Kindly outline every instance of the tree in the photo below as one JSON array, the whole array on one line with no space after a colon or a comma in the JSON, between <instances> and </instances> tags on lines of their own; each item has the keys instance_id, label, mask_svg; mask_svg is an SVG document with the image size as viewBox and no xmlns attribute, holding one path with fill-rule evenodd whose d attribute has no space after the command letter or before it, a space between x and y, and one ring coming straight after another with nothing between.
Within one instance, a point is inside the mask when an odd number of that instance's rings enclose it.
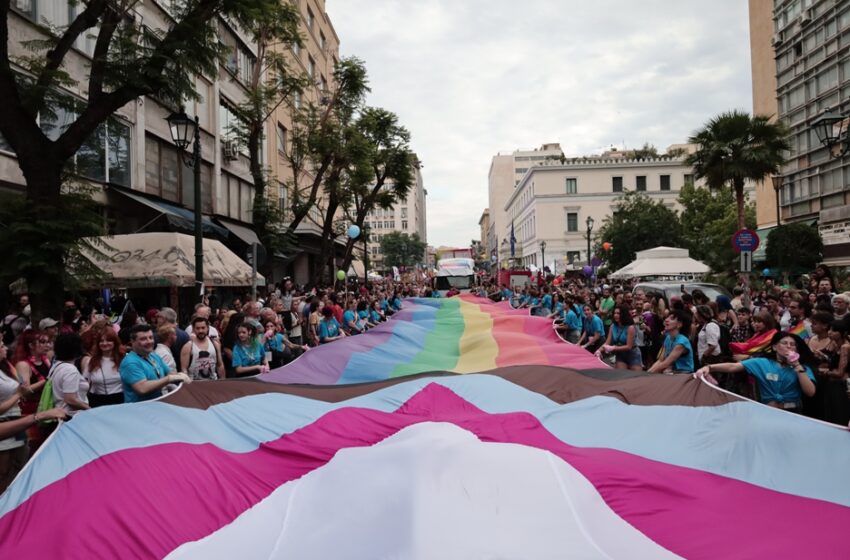
<instances>
[{"instance_id":1,"label":"tree","mask_svg":"<svg viewBox=\"0 0 850 560\"><path fill-rule=\"evenodd\" d=\"M268 197L269 171L263 166L262 149L267 119L282 105L286 104L294 110L293 96L301 95L310 82L306 72L292 72L282 51L288 50L295 45L303 46L298 30L300 16L297 6L281 2L257 20L251 32L257 47L257 60L247 88L247 100L233 108L238 124L228 134L245 144L248 150L250 167L254 188L254 194L252 218L258 237L268 253L287 250L289 245L281 227L284 216L275 200ZM266 266L263 274L268 274L270 266Z\"/></svg>"},{"instance_id":2,"label":"tree","mask_svg":"<svg viewBox=\"0 0 850 560\"><path fill-rule=\"evenodd\" d=\"M42 27L45 38L25 43L30 54L22 56L9 49L10 0L0 0L0 117L0 131L15 153L25 180L25 214L34 218L28 245L39 248L37 260L28 252L14 252L5 256L15 262L33 292L33 314L36 319L46 312L58 314L61 309L63 281L66 261L82 242L55 237L69 228L52 226L72 220L63 207L63 184L75 156L94 133L121 107L142 96L156 96L159 101L177 108L184 99L197 97L194 87L194 74L214 75L225 53L218 40L218 16L226 17L249 30L255 21L276 8L279 0L185 0L172 3L173 23L164 31L137 24L131 12L139 0L90 0L78 3L76 17L64 28ZM95 43L86 86L78 88L89 95L80 103L61 93L60 89L78 86L69 72L69 55L77 40L94 28ZM39 125L39 117L54 115L59 107L74 119L61 129L45 132Z\"/></svg>"},{"instance_id":3,"label":"tree","mask_svg":"<svg viewBox=\"0 0 850 560\"><path fill-rule=\"evenodd\" d=\"M369 212L377 208L391 208L398 202L405 199L414 183L414 165L419 165L409 146L410 134L398 121L398 117L393 113L384 109L368 107L362 111L356 123L356 129L363 142L359 147L362 151L355 160L357 165L352 169L349 184L352 206L351 221L362 229ZM356 240L348 239L343 267L348 267L352 259L353 246Z\"/></svg>"},{"instance_id":4,"label":"tree","mask_svg":"<svg viewBox=\"0 0 850 560\"><path fill-rule=\"evenodd\" d=\"M823 242L816 228L800 222L781 225L770 232L767 239L766 256L766 264L770 267L788 274L792 274L810 271L822 260Z\"/></svg>"},{"instance_id":5,"label":"tree","mask_svg":"<svg viewBox=\"0 0 850 560\"><path fill-rule=\"evenodd\" d=\"M784 123L770 123L770 117L758 115L752 117L747 113L739 111L729 111L710 119L702 128L689 138L689 142L699 146L696 152L686 158L685 165L693 167L696 178L705 178L710 189L721 189L730 185L735 195L738 230L745 227L745 205L744 188L746 181L762 181L766 175L778 173L791 146L787 140L788 130Z\"/></svg>"},{"instance_id":6,"label":"tree","mask_svg":"<svg viewBox=\"0 0 850 560\"><path fill-rule=\"evenodd\" d=\"M410 267L423 262L426 248L426 243L420 240L418 233L409 234L397 232L393 232L383 236L381 240L381 250L384 256L383 262L386 267L400 266Z\"/></svg>"},{"instance_id":7,"label":"tree","mask_svg":"<svg viewBox=\"0 0 850 560\"><path fill-rule=\"evenodd\" d=\"M689 249L691 257L704 262L714 271L719 273L724 272L733 273L737 267L737 255L731 245L731 237L738 228L734 194L729 189L714 191L694 186L690 183L684 186L679 195L678 201L682 208L680 220L685 247ZM748 203L745 208L745 222L748 228L756 228L755 207Z\"/></svg>"},{"instance_id":8,"label":"tree","mask_svg":"<svg viewBox=\"0 0 850 560\"><path fill-rule=\"evenodd\" d=\"M677 214L659 201L654 201L642 193L631 191L616 199L613 216L606 217L597 235L598 241L612 243L612 248L606 253L609 269L616 270L635 260L636 252L658 246L680 247L683 241Z\"/></svg>"},{"instance_id":9,"label":"tree","mask_svg":"<svg viewBox=\"0 0 850 560\"><path fill-rule=\"evenodd\" d=\"M362 142L353 126L355 116L361 107L369 90L364 62L351 56L340 61L334 71L334 88L330 96L321 100L319 104L308 103L294 113L289 149L285 155L292 174L291 182L286 185L292 196L290 205L291 215L285 234L287 239L296 240L296 228L306 219L311 219L311 211L317 207L322 215L321 221L314 220L323 230L321 254L310 274L319 279L326 268L332 270L333 243L343 232L342 222L337 219L336 210L347 203L341 190L342 182L351 178L351 160L363 155Z\"/></svg>"},{"instance_id":10,"label":"tree","mask_svg":"<svg viewBox=\"0 0 850 560\"><path fill-rule=\"evenodd\" d=\"M651 159L658 158L659 156L657 148L653 145L647 142L642 146L644 147L634 150L632 158L639 160Z\"/></svg>"}]
</instances>

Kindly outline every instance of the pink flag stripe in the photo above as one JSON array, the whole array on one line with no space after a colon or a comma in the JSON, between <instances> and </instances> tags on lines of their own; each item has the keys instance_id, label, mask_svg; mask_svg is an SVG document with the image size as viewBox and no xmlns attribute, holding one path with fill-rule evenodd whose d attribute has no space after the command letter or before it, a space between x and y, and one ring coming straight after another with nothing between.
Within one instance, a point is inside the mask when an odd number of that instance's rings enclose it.
<instances>
[{"instance_id":1,"label":"pink flag stripe","mask_svg":"<svg viewBox=\"0 0 850 560\"><path fill-rule=\"evenodd\" d=\"M536 418L527 413L487 414L439 384L429 384L393 413L347 407L329 413L314 423L248 453L230 453L210 445L169 444L125 450L101 457L38 492L0 520L0 558L140 558L161 557L183 543L202 538L229 523L284 484L326 464L341 448L371 446L408 426L425 421L451 422L473 433L483 441L516 443L550 451L580 471L595 486L611 509L662 547L687 558L831 558L847 553L843 530L850 525L850 508L788 494L784 494L706 472L665 464L615 450L571 447L547 431ZM49 538L32 529L34 520L54 519L57 508L74 506L52 524ZM90 535L107 535L91 547Z\"/></svg>"}]
</instances>

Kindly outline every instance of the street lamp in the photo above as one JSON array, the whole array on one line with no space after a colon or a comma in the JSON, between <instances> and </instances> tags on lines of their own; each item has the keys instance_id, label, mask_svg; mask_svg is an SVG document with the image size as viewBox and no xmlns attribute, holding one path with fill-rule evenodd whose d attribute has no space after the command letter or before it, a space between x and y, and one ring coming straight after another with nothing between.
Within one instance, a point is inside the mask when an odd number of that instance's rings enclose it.
<instances>
[{"instance_id":1,"label":"street lamp","mask_svg":"<svg viewBox=\"0 0 850 560\"><path fill-rule=\"evenodd\" d=\"M588 266L591 266L591 236L594 224L594 219L589 215L586 220L587 232L587 262Z\"/></svg>"},{"instance_id":2,"label":"street lamp","mask_svg":"<svg viewBox=\"0 0 850 560\"><path fill-rule=\"evenodd\" d=\"M821 144L830 149L830 153L831 157L842 157L850 151L850 142L847 137L848 129L848 116L830 111L826 111L811 122L810 128L814 130L817 137ZM832 149L836 144L841 144L837 153L832 153Z\"/></svg>"},{"instance_id":3,"label":"street lamp","mask_svg":"<svg viewBox=\"0 0 850 560\"><path fill-rule=\"evenodd\" d=\"M776 202L776 210L777 226L781 225L780 224L780 192L782 187L783 181L783 177L780 175L773 175L772 178L773 187L775 192Z\"/></svg>"},{"instance_id":4,"label":"street lamp","mask_svg":"<svg viewBox=\"0 0 850 560\"><path fill-rule=\"evenodd\" d=\"M194 226L195 248L195 283L200 295L200 299L203 300L203 244L202 221L201 170L201 153L199 120L196 115L193 121L182 108L177 112L173 113L166 118L170 129L172 138L184 163L193 168L194 184ZM185 149L193 142L193 151L190 156Z\"/></svg>"},{"instance_id":5,"label":"street lamp","mask_svg":"<svg viewBox=\"0 0 850 560\"><path fill-rule=\"evenodd\" d=\"M541 250L541 270L544 270L544 275L545 273L545 254L546 242L545 240L541 240L539 244L539 246Z\"/></svg>"}]
</instances>

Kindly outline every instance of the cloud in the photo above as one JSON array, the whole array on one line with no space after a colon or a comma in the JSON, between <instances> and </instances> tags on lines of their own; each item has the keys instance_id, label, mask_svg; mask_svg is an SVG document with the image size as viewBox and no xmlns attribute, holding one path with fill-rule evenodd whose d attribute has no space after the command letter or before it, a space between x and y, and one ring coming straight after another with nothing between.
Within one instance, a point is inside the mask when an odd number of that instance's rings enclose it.
<instances>
[{"instance_id":1,"label":"cloud","mask_svg":"<svg viewBox=\"0 0 850 560\"><path fill-rule=\"evenodd\" d=\"M412 145L426 166L422 171L428 195L428 240L433 245L465 245L479 236L478 221L487 203L487 175L491 159L497 152L536 147L547 142L560 142L567 155L591 154L601 146L624 143L631 148L649 142L660 148L683 141L713 115L734 108L752 110L747 3L740 0L706 2L665 0L575 2L484 0L418 0L329 0L327 10L341 40L341 54L365 59L373 91L367 103L394 111L412 134Z\"/></svg>"}]
</instances>

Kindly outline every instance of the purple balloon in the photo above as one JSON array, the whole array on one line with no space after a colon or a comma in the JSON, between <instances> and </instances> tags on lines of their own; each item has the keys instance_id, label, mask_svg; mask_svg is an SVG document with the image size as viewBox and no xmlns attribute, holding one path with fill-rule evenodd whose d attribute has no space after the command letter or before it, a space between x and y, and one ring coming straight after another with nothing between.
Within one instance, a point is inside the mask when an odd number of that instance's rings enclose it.
<instances>
[{"instance_id":1,"label":"purple balloon","mask_svg":"<svg viewBox=\"0 0 850 560\"><path fill-rule=\"evenodd\" d=\"M583 273L587 276L589 276L593 273L593 269L591 266L587 266L587 265L582 268Z\"/></svg>"},{"instance_id":2,"label":"purple balloon","mask_svg":"<svg viewBox=\"0 0 850 560\"><path fill-rule=\"evenodd\" d=\"M591 265L595 267L599 267L603 262L603 261L600 257L596 256L594 256L591 260Z\"/></svg>"}]
</instances>

